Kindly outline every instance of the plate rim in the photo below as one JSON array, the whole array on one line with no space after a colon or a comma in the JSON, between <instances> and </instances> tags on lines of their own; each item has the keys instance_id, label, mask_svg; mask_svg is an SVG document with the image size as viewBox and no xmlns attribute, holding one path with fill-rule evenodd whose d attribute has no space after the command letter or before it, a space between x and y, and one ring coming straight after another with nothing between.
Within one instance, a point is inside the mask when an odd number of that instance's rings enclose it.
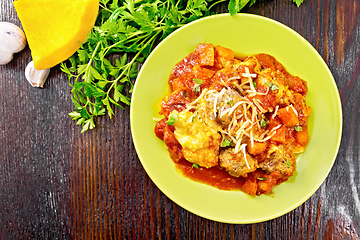
<instances>
[{"instance_id":1,"label":"plate rim","mask_svg":"<svg viewBox=\"0 0 360 240\"><path fill-rule=\"evenodd\" d=\"M163 194L175 203L186 210L201 217L214 221L232 224L246 224L263 222L277 218L286 214L295 209L308 200L321 186L328 176L333 167L338 154L342 136L343 124L343 117L342 108L339 91L334 78L328 66L320 54L304 37L294 30L286 25L276 20L260 15L249 13L238 13L234 17L243 16L257 18L265 21L269 21L291 32L304 41L313 52L317 54L322 63L326 68L327 72L331 78L332 89L336 89L336 96L337 110L339 111L339 115L337 115L337 119L339 122L337 131L338 135L336 142L336 146L335 153L331 162L331 164L322 180L305 196L299 199L298 203L288 208L284 209L275 216L269 216L256 219L257 220L252 219L248 221L235 221L217 217L215 218L207 215L195 209L188 209L190 208L168 194L162 187L155 177L150 175L146 166L143 162L136 139L134 128L133 119L134 111L131 103L130 108L130 121L133 143L139 159L146 173ZM134 90L130 100L133 101L138 83L142 72L148 61L150 61L154 52L164 44L165 40L176 34L183 29L203 21L207 21L208 19L226 17L233 17L227 13L223 13L221 14L211 15L194 21L187 24L171 33L156 46L144 63L139 72L134 85Z\"/></svg>"}]
</instances>

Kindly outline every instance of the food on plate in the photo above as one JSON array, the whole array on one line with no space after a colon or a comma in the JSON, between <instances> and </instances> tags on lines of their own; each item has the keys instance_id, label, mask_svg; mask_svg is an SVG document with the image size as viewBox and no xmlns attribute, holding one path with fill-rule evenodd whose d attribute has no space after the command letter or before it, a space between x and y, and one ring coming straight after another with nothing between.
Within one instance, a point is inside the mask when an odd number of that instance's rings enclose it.
<instances>
[{"instance_id":1,"label":"food on plate","mask_svg":"<svg viewBox=\"0 0 360 240\"><path fill-rule=\"evenodd\" d=\"M174 66L168 81L171 93L163 98L159 104L160 114L164 116L155 126L155 133L157 137L163 140L178 170L184 175L196 181L211 185L221 189L238 189L252 196L264 194L271 194L274 187L290 178L296 169L296 160L295 155L304 151L309 139L307 124L311 111L310 107L306 105L307 83L299 77L290 75L281 63L272 56L263 53L248 56L242 59L236 58L235 52L225 47L205 43L197 45L195 50Z\"/></svg>"},{"instance_id":2,"label":"food on plate","mask_svg":"<svg viewBox=\"0 0 360 240\"><path fill-rule=\"evenodd\" d=\"M85 42L87 35L94 25L97 17L99 6L99 0L18 0L13 3L21 22L30 48L35 67L38 70L50 68L69 58L80 46L80 44Z\"/></svg>"}]
</instances>

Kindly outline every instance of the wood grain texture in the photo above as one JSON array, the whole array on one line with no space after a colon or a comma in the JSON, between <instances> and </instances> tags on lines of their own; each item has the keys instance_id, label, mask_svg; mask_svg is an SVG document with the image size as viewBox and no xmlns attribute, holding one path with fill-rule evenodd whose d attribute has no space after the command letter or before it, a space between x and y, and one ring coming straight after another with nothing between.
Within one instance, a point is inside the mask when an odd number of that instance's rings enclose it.
<instances>
[{"instance_id":1,"label":"wood grain texture","mask_svg":"<svg viewBox=\"0 0 360 240\"><path fill-rule=\"evenodd\" d=\"M237 225L214 222L195 215L183 209L170 200L155 186L142 167L132 143L129 119L129 108L115 110L115 117L112 121L105 117L97 120L99 128L80 134L80 129L66 114L73 110L66 76L56 67L51 70L51 74L43 89L31 88L24 76L25 65L31 60L29 47L16 55L11 63L0 67L0 239L360 239L360 105L360 50L359 0L307 0L298 8L288 0L258 0L254 6L243 11L269 17L283 23L296 31L311 43L325 60L334 76L341 95L344 126L340 149L335 163L328 177L315 194L303 204L289 213L273 220L257 224ZM11 0L0 0L0 21L9 21L21 26ZM217 12L225 12L226 8L217 8Z\"/></svg>"}]
</instances>

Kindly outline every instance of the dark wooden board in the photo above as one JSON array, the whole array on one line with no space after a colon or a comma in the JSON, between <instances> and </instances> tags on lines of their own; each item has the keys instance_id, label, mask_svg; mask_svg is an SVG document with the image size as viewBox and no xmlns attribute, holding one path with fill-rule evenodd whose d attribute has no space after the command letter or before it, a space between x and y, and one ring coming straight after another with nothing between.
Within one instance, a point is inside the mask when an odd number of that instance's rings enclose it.
<instances>
[{"instance_id":1,"label":"dark wooden board","mask_svg":"<svg viewBox=\"0 0 360 240\"><path fill-rule=\"evenodd\" d=\"M359 72L360 68L360 24L359 20L360 0L307 0L299 8L288 0L258 0L254 6L243 11L266 16L285 24L300 34L316 48L330 68L340 92L342 102L344 127L340 149L335 163L328 177L312 197L293 211L276 219L257 224L237 225L215 222L202 218L183 209L166 197L154 184L144 170L138 158L132 142L129 119L129 108L115 110L115 116L111 121L106 117L98 119L98 128L81 134L80 129L67 115L72 109L68 80L58 67L51 69L51 74L43 89L33 88L27 82L24 75L24 68L31 59L29 47L16 55L11 63L0 67L0 239L359 239L360 223L360 160L359 156L360 118ZM0 21L8 21L21 26L11 0L0 0ZM217 12L224 12L227 8L218 8Z\"/></svg>"}]
</instances>

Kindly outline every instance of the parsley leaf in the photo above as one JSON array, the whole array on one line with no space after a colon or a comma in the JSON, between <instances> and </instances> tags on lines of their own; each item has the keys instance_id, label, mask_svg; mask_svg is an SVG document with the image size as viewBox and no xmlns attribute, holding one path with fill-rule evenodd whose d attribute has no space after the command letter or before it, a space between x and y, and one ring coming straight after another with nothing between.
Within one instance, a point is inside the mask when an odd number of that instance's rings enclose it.
<instances>
[{"instance_id":1,"label":"parsley leaf","mask_svg":"<svg viewBox=\"0 0 360 240\"><path fill-rule=\"evenodd\" d=\"M256 0L250 0L249 7L250 7L255 4Z\"/></svg>"},{"instance_id":2,"label":"parsley leaf","mask_svg":"<svg viewBox=\"0 0 360 240\"><path fill-rule=\"evenodd\" d=\"M194 163L192 164L192 168L200 169L199 168L198 164Z\"/></svg>"},{"instance_id":3,"label":"parsley leaf","mask_svg":"<svg viewBox=\"0 0 360 240\"><path fill-rule=\"evenodd\" d=\"M262 128L266 128L267 124L266 120L262 118L260 121L260 125Z\"/></svg>"},{"instance_id":4,"label":"parsley leaf","mask_svg":"<svg viewBox=\"0 0 360 240\"><path fill-rule=\"evenodd\" d=\"M297 6L298 7L306 0L292 0Z\"/></svg>"},{"instance_id":5,"label":"parsley leaf","mask_svg":"<svg viewBox=\"0 0 360 240\"><path fill-rule=\"evenodd\" d=\"M177 111L173 111L170 115L167 121L165 122L168 124L172 126L174 125L174 124L178 119L178 113Z\"/></svg>"},{"instance_id":6,"label":"parsley leaf","mask_svg":"<svg viewBox=\"0 0 360 240\"><path fill-rule=\"evenodd\" d=\"M251 0L230 0L228 7L229 13L232 15L234 15L240 11L240 10L246 6L246 4ZM252 0L252 4L254 4L256 0Z\"/></svg>"},{"instance_id":7,"label":"parsley leaf","mask_svg":"<svg viewBox=\"0 0 360 240\"><path fill-rule=\"evenodd\" d=\"M226 139L221 143L221 147L227 147L233 145L233 142L229 141L231 140Z\"/></svg>"},{"instance_id":8,"label":"parsley leaf","mask_svg":"<svg viewBox=\"0 0 360 240\"><path fill-rule=\"evenodd\" d=\"M278 90L279 88L277 85L273 84L272 85L270 88L270 90L275 91L273 90Z\"/></svg>"},{"instance_id":9,"label":"parsley leaf","mask_svg":"<svg viewBox=\"0 0 360 240\"><path fill-rule=\"evenodd\" d=\"M193 79L193 80L195 83L195 84L193 89L195 93L199 93L201 89L200 87L202 83L203 85L203 80L199 79L195 79L197 78Z\"/></svg>"},{"instance_id":10,"label":"parsley leaf","mask_svg":"<svg viewBox=\"0 0 360 240\"><path fill-rule=\"evenodd\" d=\"M263 181L267 180L267 178L263 178L259 177L256 179Z\"/></svg>"},{"instance_id":11,"label":"parsley leaf","mask_svg":"<svg viewBox=\"0 0 360 240\"><path fill-rule=\"evenodd\" d=\"M270 90L275 91L273 90L277 90L280 88L278 86L272 83L266 82L265 83L269 88Z\"/></svg>"},{"instance_id":12,"label":"parsley leaf","mask_svg":"<svg viewBox=\"0 0 360 240\"><path fill-rule=\"evenodd\" d=\"M291 163L287 158L285 165L286 167L290 168L291 167Z\"/></svg>"},{"instance_id":13,"label":"parsley leaf","mask_svg":"<svg viewBox=\"0 0 360 240\"><path fill-rule=\"evenodd\" d=\"M297 125L296 127L295 125L295 131L299 132L303 130L301 126Z\"/></svg>"}]
</instances>

